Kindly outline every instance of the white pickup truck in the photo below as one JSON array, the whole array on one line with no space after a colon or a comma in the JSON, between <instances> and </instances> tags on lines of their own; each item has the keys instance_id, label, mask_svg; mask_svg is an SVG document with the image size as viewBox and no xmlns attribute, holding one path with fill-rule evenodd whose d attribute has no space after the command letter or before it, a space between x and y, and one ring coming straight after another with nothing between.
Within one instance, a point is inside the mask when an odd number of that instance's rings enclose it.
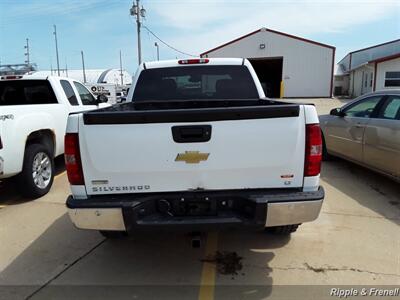
<instances>
[{"instance_id":1,"label":"white pickup truck","mask_svg":"<svg viewBox=\"0 0 400 300\"><path fill-rule=\"evenodd\" d=\"M78 228L99 230L107 237L119 236L139 229L183 229L193 231L246 226L258 228L270 227L272 231L288 234L296 230L300 223L312 221L318 217L324 197L324 190L319 184L322 144L318 117L315 107L311 105L292 104L266 99L261 85L250 63L245 59L194 59L144 63L139 67L126 103L95 111L75 114L69 116L65 141L66 166L72 192L67 201L70 218Z\"/></svg>"},{"instance_id":2,"label":"white pickup truck","mask_svg":"<svg viewBox=\"0 0 400 300\"><path fill-rule=\"evenodd\" d=\"M9 75L0 77L0 180L17 175L21 185L21 191L24 196L34 198L42 196L48 192L51 187L54 176L54 163L53 158L64 153L64 138L68 114L72 112L84 111L99 108L100 102L107 99L97 99L79 82L66 78L49 76L47 77L31 75L19 76Z\"/></svg>"}]
</instances>

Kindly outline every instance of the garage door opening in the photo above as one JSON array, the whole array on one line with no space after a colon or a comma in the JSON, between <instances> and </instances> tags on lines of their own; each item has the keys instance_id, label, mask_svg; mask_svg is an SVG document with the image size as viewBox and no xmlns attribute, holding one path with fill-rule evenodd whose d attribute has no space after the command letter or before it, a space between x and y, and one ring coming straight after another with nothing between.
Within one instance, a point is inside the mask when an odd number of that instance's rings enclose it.
<instances>
[{"instance_id":1,"label":"garage door opening","mask_svg":"<svg viewBox=\"0 0 400 300\"><path fill-rule=\"evenodd\" d=\"M264 92L267 97L276 98L280 98L280 85L282 80L283 58L282 57L278 58L271 58L253 59L249 59L249 60L256 72L263 88Z\"/></svg>"}]
</instances>

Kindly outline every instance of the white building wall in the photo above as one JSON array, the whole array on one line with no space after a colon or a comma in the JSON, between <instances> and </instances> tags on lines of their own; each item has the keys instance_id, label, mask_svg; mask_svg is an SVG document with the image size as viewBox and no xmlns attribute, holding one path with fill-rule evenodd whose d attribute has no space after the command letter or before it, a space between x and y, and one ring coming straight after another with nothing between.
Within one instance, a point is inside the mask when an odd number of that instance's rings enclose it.
<instances>
[{"instance_id":1,"label":"white building wall","mask_svg":"<svg viewBox=\"0 0 400 300\"><path fill-rule=\"evenodd\" d=\"M385 84L385 73L389 71L393 71L400 72L400 58L396 58L398 59L394 59L378 63L377 66L376 90L389 89L400 89L400 87L385 87L384 82Z\"/></svg>"},{"instance_id":2,"label":"white building wall","mask_svg":"<svg viewBox=\"0 0 400 300\"><path fill-rule=\"evenodd\" d=\"M333 49L317 45L271 32L267 31L261 31L206 54L209 57L237 57L254 58L283 57L283 67L282 78L284 82L284 97L331 97L332 63L334 53ZM260 49L260 44L265 44L265 49Z\"/></svg>"},{"instance_id":3,"label":"white building wall","mask_svg":"<svg viewBox=\"0 0 400 300\"><path fill-rule=\"evenodd\" d=\"M373 65L369 64L356 69L351 72L350 77L351 77L350 84L351 84L350 91L350 95L353 97L357 97L366 93L372 92L373 88L373 78L374 70ZM372 83L371 81L372 78Z\"/></svg>"}]
</instances>

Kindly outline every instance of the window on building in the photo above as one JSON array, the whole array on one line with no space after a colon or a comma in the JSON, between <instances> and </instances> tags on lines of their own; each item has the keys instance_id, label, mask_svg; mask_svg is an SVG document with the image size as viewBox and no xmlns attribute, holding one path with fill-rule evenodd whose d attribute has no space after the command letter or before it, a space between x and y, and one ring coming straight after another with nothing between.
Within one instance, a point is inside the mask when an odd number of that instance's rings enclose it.
<instances>
[{"instance_id":1,"label":"window on building","mask_svg":"<svg viewBox=\"0 0 400 300\"><path fill-rule=\"evenodd\" d=\"M370 87L372 87L373 81L373 73L370 73Z\"/></svg>"},{"instance_id":2,"label":"window on building","mask_svg":"<svg viewBox=\"0 0 400 300\"><path fill-rule=\"evenodd\" d=\"M75 94L73 89L71 85L68 81L64 80L61 80L60 82L63 89L65 93L67 98L71 105L75 105L73 106L79 105Z\"/></svg>"},{"instance_id":3,"label":"window on building","mask_svg":"<svg viewBox=\"0 0 400 300\"><path fill-rule=\"evenodd\" d=\"M385 87L399 87L400 85L400 71L391 71L385 73Z\"/></svg>"},{"instance_id":4,"label":"window on building","mask_svg":"<svg viewBox=\"0 0 400 300\"><path fill-rule=\"evenodd\" d=\"M368 77L368 73L365 73L364 82L364 87L367 87Z\"/></svg>"}]
</instances>

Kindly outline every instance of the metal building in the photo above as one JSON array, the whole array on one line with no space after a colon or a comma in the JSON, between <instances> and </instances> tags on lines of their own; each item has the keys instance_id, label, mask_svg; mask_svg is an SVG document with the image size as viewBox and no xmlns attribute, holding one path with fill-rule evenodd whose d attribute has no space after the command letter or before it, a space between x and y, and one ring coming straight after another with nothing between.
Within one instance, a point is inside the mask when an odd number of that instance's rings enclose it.
<instances>
[{"instance_id":1,"label":"metal building","mask_svg":"<svg viewBox=\"0 0 400 300\"><path fill-rule=\"evenodd\" d=\"M252 64L262 84L267 96L275 98L282 97L288 98L293 97L332 97L334 59L335 55L335 47L270 29L262 28L253 32L210 50L201 54L201 57L239 57L248 58Z\"/></svg>"},{"instance_id":2,"label":"metal building","mask_svg":"<svg viewBox=\"0 0 400 300\"><path fill-rule=\"evenodd\" d=\"M400 39L354 51L347 54L343 59L339 61L335 70L334 91L336 95L348 95L352 97L356 97L366 93L378 90L387 89L400 88Z\"/></svg>"}]
</instances>

